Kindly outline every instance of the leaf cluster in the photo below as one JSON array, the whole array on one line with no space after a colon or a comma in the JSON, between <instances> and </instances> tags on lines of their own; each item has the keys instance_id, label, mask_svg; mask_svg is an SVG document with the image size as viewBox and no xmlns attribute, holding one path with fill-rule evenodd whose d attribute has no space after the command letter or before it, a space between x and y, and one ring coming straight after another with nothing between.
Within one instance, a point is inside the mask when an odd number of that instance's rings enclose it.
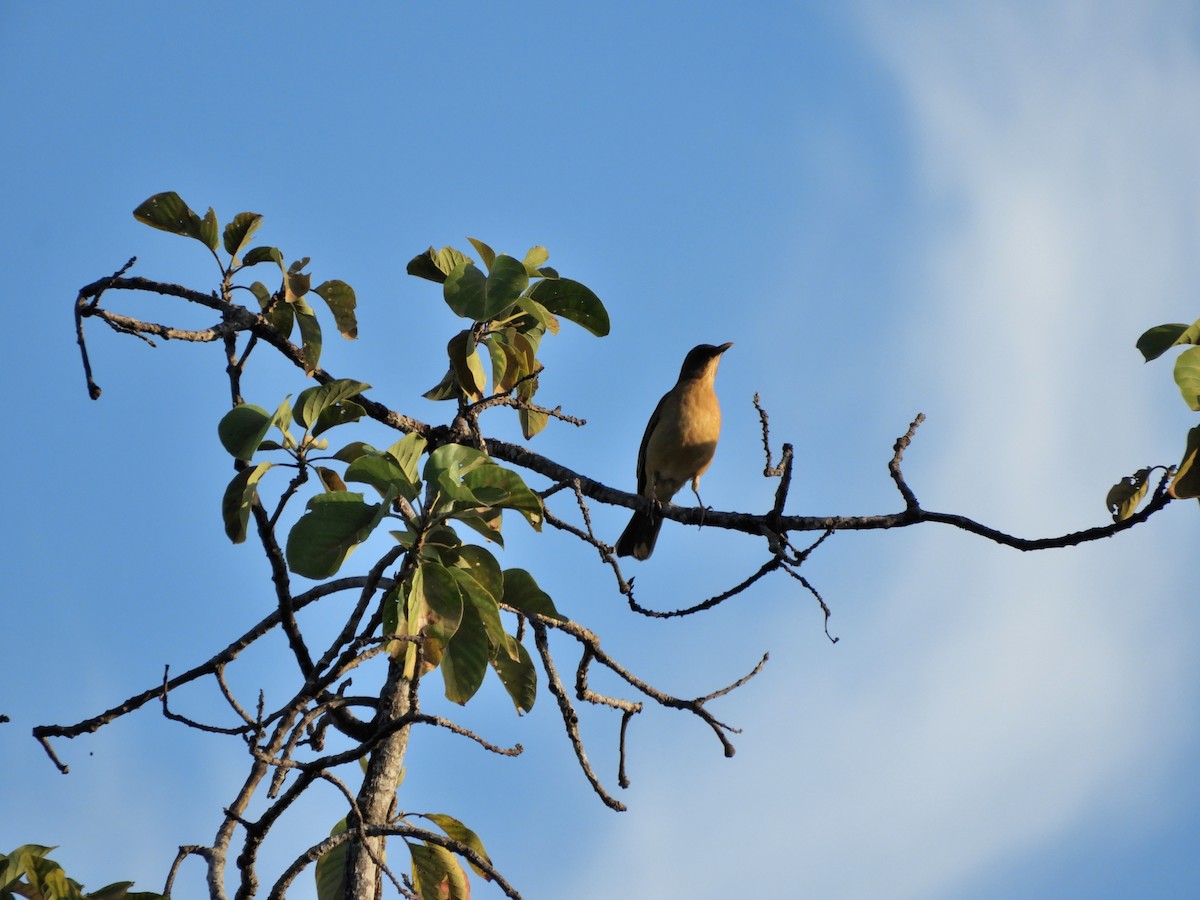
<instances>
[{"instance_id":1,"label":"leaf cluster","mask_svg":"<svg viewBox=\"0 0 1200 900\"><path fill-rule=\"evenodd\" d=\"M560 331L559 316L574 322L599 338L610 333L609 315L599 298L584 284L564 277L545 264L550 255L544 246L534 246L522 260L495 252L490 246L474 238L467 238L481 257L484 268L479 268L471 257L449 246L436 251L433 246L407 263L408 273L443 285L443 299L456 315L472 323L452 337L447 344L448 368L441 381L423 395L434 401L455 399L467 404L480 402L486 396L487 378L478 348L485 347L490 357L493 393L503 395L515 390L522 403L518 408L523 433L527 440L546 427L547 415L528 404L537 391L538 351L543 335Z\"/></svg>"},{"instance_id":2,"label":"leaf cluster","mask_svg":"<svg viewBox=\"0 0 1200 900\"><path fill-rule=\"evenodd\" d=\"M16 900L21 897L30 900L163 900L158 893L130 891L133 882L117 882L91 892L85 892L80 883L68 877L60 865L46 856L54 848L40 845L28 844L17 848L8 854L0 854L0 900Z\"/></svg>"},{"instance_id":3,"label":"leaf cluster","mask_svg":"<svg viewBox=\"0 0 1200 900\"><path fill-rule=\"evenodd\" d=\"M229 259L224 261L218 252L219 223L212 207L201 218L174 192L163 192L150 197L135 209L133 215L138 221L160 230L194 239L205 245L214 256L222 272L222 289L226 300L235 289L247 290L255 297L262 314L285 340L298 330L306 367L309 374L317 369L322 349L322 331L315 312L308 302L309 295L319 296L332 314L336 328L347 339L357 338L356 294L349 284L337 279L327 280L313 287L311 274L304 272L311 260L308 256L284 266L285 257L278 247L262 245L248 248L251 238L262 224L263 216L252 212L241 212L234 216L220 233L221 244ZM245 285L234 284L232 278L243 270L262 263L275 263L280 273L279 287L273 291L259 280Z\"/></svg>"},{"instance_id":4,"label":"leaf cluster","mask_svg":"<svg viewBox=\"0 0 1200 900\"><path fill-rule=\"evenodd\" d=\"M1173 323L1156 326L1145 331L1137 340L1136 346L1147 362L1158 358L1174 347L1187 347L1176 358L1173 372L1175 381L1184 401L1192 410L1200 413L1200 319L1192 324ZM1186 438L1184 453L1169 486L1169 494L1177 499L1200 498L1200 424L1190 429ZM1131 515L1146 492L1146 480L1149 470L1142 470L1132 476L1128 476L1112 488L1108 498L1110 509L1118 521Z\"/></svg>"},{"instance_id":5,"label":"leaf cluster","mask_svg":"<svg viewBox=\"0 0 1200 900\"><path fill-rule=\"evenodd\" d=\"M503 467L478 449L449 443L431 449L425 437L410 433L383 451L355 440L330 453L326 431L362 418L363 407L353 399L370 385L345 379L306 389L293 401L285 400L273 413L246 403L233 408L222 418L217 431L225 450L244 465L227 486L221 505L227 535L236 543L244 540L263 477L278 466L316 472L322 490L308 497L305 511L291 528L286 541L286 562L292 572L314 580L333 577L357 547L389 521L389 533L408 559L383 601L383 625L393 656L404 655L408 676L416 675L417 643L404 638L419 638L422 673L440 667L448 700L464 705L478 690L489 666L496 672L520 713L531 709L536 695L536 671L527 650L501 623L501 604L516 611L559 617L551 600L524 569L503 569L493 554L483 546L464 543L456 528L462 526L503 547L503 512L510 509L538 531L543 523L542 501L514 470ZM273 452L284 456L283 461L252 461L256 454ZM349 483L365 485L378 499L348 488ZM273 428L279 438L267 439Z\"/></svg>"}]
</instances>

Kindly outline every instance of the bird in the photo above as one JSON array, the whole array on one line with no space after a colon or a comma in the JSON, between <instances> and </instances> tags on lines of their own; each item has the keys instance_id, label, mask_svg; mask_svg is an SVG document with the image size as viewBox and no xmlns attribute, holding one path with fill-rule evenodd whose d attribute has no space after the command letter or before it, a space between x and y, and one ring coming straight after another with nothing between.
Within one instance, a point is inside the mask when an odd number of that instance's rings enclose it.
<instances>
[{"instance_id":1,"label":"bird","mask_svg":"<svg viewBox=\"0 0 1200 900\"><path fill-rule=\"evenodd\" d=\"M660 400L651 416L640 445L637 464L637 493L653 501L654 509L636 511L615 546L617 556L631 556L639 560L647 560L653 551L662 522L660 504L667 502L690 480L698 503L703 507L698 491L699 480L712 462L720 432L721 416L714 382L721 355L733 345L729 342L721 345L702 344L695 347L685 357L677 383Z\"/></svg>"}]
</instances>

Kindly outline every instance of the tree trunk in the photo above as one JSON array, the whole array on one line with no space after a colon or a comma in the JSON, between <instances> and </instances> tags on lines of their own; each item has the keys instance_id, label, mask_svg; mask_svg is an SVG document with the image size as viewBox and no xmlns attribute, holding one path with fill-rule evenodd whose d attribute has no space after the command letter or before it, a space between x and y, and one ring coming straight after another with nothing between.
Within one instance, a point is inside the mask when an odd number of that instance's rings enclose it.
<instances>
[{"instance_id":1,"label":"tree trunk","mask_svg":"<svg viewBox=\"0 0 1200 900\"><path fill-rule=\"evenodd\" d=\"M362 786L357 801L364 825L386 825L394 808L410 729L407 725L385 737L371 754ZM385 837L372 837L363 842L352 836L349 842L346 864L345 900L371 900L382 896L382 871L375 861L384 859ZM377 727L384 728L409 713L410 680L404 677L402 658L390 660L387 680L381 694L381 702L376 722ZM349 831L354 836L357 832L353 811L348 818Z\"/></svg>"}]
</instances>

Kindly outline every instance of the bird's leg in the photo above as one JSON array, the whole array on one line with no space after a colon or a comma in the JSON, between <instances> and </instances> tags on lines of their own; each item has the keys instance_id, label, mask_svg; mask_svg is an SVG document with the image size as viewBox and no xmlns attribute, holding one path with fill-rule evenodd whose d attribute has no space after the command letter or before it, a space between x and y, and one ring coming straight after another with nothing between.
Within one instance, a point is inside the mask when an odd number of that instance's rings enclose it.
<instances>
[{"instance_id":1,"label":"bird's leg","mask_svg":"<svg viewBox=\"0 0 1200 900\"><path fill-rule=\"evenodd\" d=\"M703 527L705 515L707 508L703 503L698 491L698 482L694 479L692 483L692 490L697 500L701 513L700 522L698 523L698 527Z\"/></svg>"}]
</instances>

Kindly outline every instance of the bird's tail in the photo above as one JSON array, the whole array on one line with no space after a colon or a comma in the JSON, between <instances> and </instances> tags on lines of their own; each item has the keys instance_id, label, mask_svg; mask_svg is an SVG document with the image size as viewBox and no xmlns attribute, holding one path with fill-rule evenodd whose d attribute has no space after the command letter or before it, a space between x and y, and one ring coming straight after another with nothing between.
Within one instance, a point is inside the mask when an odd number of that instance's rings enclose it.
<instances>
[{"instance_id":1,"label":"bird's tail","mask_svg":"<svg viewBox=\"0 0 1200 900\"><path fill-rule=\"evenodd\" d=\"M636 511L618 541L615 548L618 556L631 556L639 560L647 560L653 551L662 522L662 515L652 512Z\"/></svg>"}]
</instances>

